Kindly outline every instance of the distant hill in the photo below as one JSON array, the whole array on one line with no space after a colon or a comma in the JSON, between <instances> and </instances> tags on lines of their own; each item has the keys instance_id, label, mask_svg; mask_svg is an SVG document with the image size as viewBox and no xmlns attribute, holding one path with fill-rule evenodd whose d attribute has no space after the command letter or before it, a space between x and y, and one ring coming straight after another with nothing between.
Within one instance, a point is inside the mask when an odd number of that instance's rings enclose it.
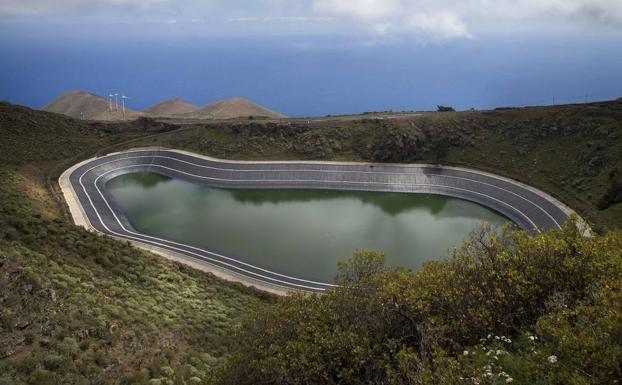
<instances>
[{"instance_id":1,"label":"distant hill","mask_svg":"<svg viewBox=\"0 0 622 385\"><path fill-rule=\"evenodd\" d=\"M281 118L285 118L286 116L241 98L234 98L215 102L188 114L183 114L187 117L209 119L230 119L244 117L262 117L276 119Z\"/></svg>"},{"instance_id":2,"label":"distant hill","mask_svg":"<svg viewBox=\"0 0 622 385\"><path fill-rule=\"evenodd\" d=\"M190 113L200 108L192 104L179 99L172 99L161 102L146 109L143 112L151 116L163 116L181 114Z\"/></svg>"},{"instance_id":3,"label":"distant hill","mask_svg":"<svg viewBox=\"0 0 622 385\"><path fill-rule=\"evenodd\" d=\"M234 98L215 102L203 107L199 107L179 99L166 100L150 107L142 112L138 112L125 107L125 117L120 107L116 110L110 111L109 100L104 97L81 91L73 91L61 95L43 108L44 111L62 114L78 119L99 120L105 121L130 120L144 115L157 117L162 116L176 116L197 119L227 119L251 117L277 119L286 117L286 116L241 98Z\"/></svg>"},{"instance_id":4,"label":"distant hill","mask_svg":"<svg viewBox=\"0 0 622 385\"><path fill-rule=\"evenodd\" d=\"M78 91L73 91L61 95L43 108L43 111L59 113L78 119L82 118L92 120L123 120L124 118L120 105L118 111L109 111L109 102L106 98L86 92ZM126 107L125 119L132 119L142 115L141 113L132 110Z\"/></svg>"}]
</instances>

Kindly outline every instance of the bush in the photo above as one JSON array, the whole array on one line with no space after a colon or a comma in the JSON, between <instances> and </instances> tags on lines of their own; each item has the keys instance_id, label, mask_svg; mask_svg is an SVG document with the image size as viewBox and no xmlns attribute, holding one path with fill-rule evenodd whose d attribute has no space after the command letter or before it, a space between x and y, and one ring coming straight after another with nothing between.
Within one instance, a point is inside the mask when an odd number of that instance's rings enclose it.
<instances>
[{"instance_id":1,"label":"bush","mask_svg":"<svg viewBox=\"0 0 622 385\"><path fill-rule=\"evenodd\" d=\"M52 371L60 368L63 364L65 360L66 359L62 356L57 354L50 354L45 358L44 363L45 368Z\"/></svg>"},{"instance_id":2,"label":"bush","mask_svg":"<svg viewBox=\"0 0 622 385\"><path fill-rule=\"evenodd\" d=\"M453 107L447 106L438 105L437 107L437 111L440 112L453 112L456 110Z\"/></svg>"},{"instance_id":3,"label":"bush","mask_svg":"<svg viewBox=\"0 0 622 385\"><path fill-rule=\"evenodd\" d=\"M622 235L617 233L589 238L582 237L570 221L562 230L531 236L524 232L505 228L498 234L487 226L473 233L469 241L448 260L427 263L418 274L399 269L387 268L382 255L374 252L359 252L349 261L341 265L335 281L340 287L328 291L323 295L292 295L282 299L270 310L250 315L235 336L236 347L219 374L221 384L284 383L454 383L459 376L482 372L481 362L461 359L464 349L485 351L481 343L492 334L511 341L536 328L545 343L540 352L555 352L560 361L556 378L560 384L580 371L587 378L594 377L611 384L621 373L619 361L622 343L619 321L622 315L619 277L622 273ZM542 357L532 357L530 351L507 351L508 357L496 373L502 377L511 372L529 369L523 378L542 379L542 368L533 363L542 361ZM603 297L594 296L603 288L614 293ZM602 330L600 337L590 336L587 330Z\"/></svg>"},{"instance_id":4,"label":"bush","mask_svg":"<svg viewBox=\"0 0 622 385\"><path fill-rule=\"evenodd\" d=\"M55 382L52 373L47 370L41 369L37 369L33 371L31 375L31 379L30 383L34 385L53 385Z\"/></svg>"},{"instance_id":5,"label":"bush","mask_svg":"<svg viewBox=\"0 0 622 385\"><path fill-rule=\"evenodd\" d=\"M393 162L399 162L410 161L422 158L423 137L422 133L418 130L410 127L390 126L385 131L380 139L376 141L372 148L371 157L374 161Z\"/></svg>"},{"instance_id":6,"label":"bush","mask_svg":"<svg viewBox=\"0 0 622 385\"><path fill-rule=\"evenodd\" d=\"M617 170L616 172L612 173L609 186L607 191L601 196L596 204L599 210L604 210L615 204L622 202L622 170Z\"/></svg>"}]
</instances>

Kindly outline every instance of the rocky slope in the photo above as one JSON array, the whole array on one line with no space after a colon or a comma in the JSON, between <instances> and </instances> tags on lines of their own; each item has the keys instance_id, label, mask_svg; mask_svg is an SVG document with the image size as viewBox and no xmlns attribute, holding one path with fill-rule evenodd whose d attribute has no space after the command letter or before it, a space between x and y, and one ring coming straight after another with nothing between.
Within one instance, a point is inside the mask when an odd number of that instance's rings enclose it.
<instances>
[{"instance_id":1,"label":"rocky slope","mask_svg":"<svg viewBox=\"0 0 622 385\"><path fill-rule=\"evenodd\" d=\"M113 111L110 111L110 104L109 100L101 96L81 91L72 91L59 96L43 108L44 111L62 114L78 119L99 120L118 120L135 118L141 115L140 113L132 110L126 106L124 115L120 105L117 110L113 103Z\"/></svg>"},{"instance_id":2,"label":"rocky slope","mask_svg":"<svg viewBox=\"0 0 622 385\"><path fill-rule=\"evenodd\" d=\"M143 112L150 116L165 116L181 114L189 113L193 112L199 108L199 107L185 101L178 99L172 99L161 102L146 109Z\"/></svg>"},{"instance_id":3,"label":"rocky slope","mask_svg":"<svg viewBox=\"0 0 622 385\"><path fill-rule=\"evenodd\" d=\"M195 118L218 119L230 119L247 117L262 118L267 118L276 119L283 118L286 116L241 98L233 98L215 102L186 115L189 117Z\"/></svg>"}]
</instances>

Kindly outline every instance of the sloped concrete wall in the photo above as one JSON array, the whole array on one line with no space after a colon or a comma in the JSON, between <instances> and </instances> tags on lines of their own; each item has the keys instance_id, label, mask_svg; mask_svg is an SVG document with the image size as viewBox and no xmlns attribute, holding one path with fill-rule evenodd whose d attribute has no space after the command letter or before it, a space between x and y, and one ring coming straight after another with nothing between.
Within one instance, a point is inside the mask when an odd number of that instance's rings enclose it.
<instances>
[{"instance_id":1,"label":"sloped concrete wall","mask_svg":"<svg viewBox=\"0 0 622 385\"><path fill-rule=\"evenodd\" d=\"M99 232L131 241L142 247L156 250L162 254L168 253L176 258L186 258L193 263L203 263L222 276L267 290L280 293L290 290L304 290L321 291L331 286L325 283L309 281L274 273L213 252L144 235L134 231L123 213L110 197L106 188L106 182L119 175L147 171L221 188L287 188L348 190L437 194L473 201L501 213L522 228L531 231L547 230L560 227L572 211L545 193L515 181L475 170L427 165L410 165L320 162L238 162L221 160L180 151L157 148L146 148L111 154L83 162L65 171L60 181L75 221Z\"/></svg>"}]
</instances>

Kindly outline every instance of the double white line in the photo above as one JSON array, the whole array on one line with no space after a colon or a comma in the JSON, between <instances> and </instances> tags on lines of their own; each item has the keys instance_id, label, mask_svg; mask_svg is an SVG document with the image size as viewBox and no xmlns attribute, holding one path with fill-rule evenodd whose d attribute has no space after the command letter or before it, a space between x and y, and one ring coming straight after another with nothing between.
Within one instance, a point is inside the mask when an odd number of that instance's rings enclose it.
<instances>
[{"instance_id":1,"label":"double white line","mask_svg":"<svg viewBox=\"0 0 622 385\"><path fill-rule=\"evenodd\" d=\"M117 158L98 164L85 170L79 177L80 185L100 223L107 232L122 238L131 239L179 252L221 266L243 276L270 283L278 286L291 287L307 290L322 291L335 285L326 283L302 279L278 273L249 264L221 254L191 246L135 232L126 228L113 209L98 185L99 180L109 174L116 171L144 166L161 168L198 179L232 183L281 183L286 182L297 183L347 184L355 186L360 185L387 186L434 187L448 189L478 195L509 208L511 212L518 213L538 231L538 227L529 216L517 208L499 199L480 192L458 187L428 183L410 184L392 182L340 181L313 179L236 179L218 178L194 174L154 163L155 158L167 159L201 168L219 171L250 173L270 172L275 173L302 173L311 172L351 174L409 175L405 173L356 170L291 169L241 169L225 168L203 165L164 155L134 155L119 158L118 155L110 155ZM96 190L117 223L125 233L120 233L110 229L104 221L86 188L83 181L84 176L97 168L118 162L146 158L150 158L151 162L147 164L138 164L113 168L97 176L94 182ZM462 180L495 188L524 200L546 214L557 227L561 227L557 220L539 205L528 199L514 192L492 184L469 178L456 176L436 174L433 176ZM231 261L244 267L236 266Z\"/></svg>"}]
</instances>

